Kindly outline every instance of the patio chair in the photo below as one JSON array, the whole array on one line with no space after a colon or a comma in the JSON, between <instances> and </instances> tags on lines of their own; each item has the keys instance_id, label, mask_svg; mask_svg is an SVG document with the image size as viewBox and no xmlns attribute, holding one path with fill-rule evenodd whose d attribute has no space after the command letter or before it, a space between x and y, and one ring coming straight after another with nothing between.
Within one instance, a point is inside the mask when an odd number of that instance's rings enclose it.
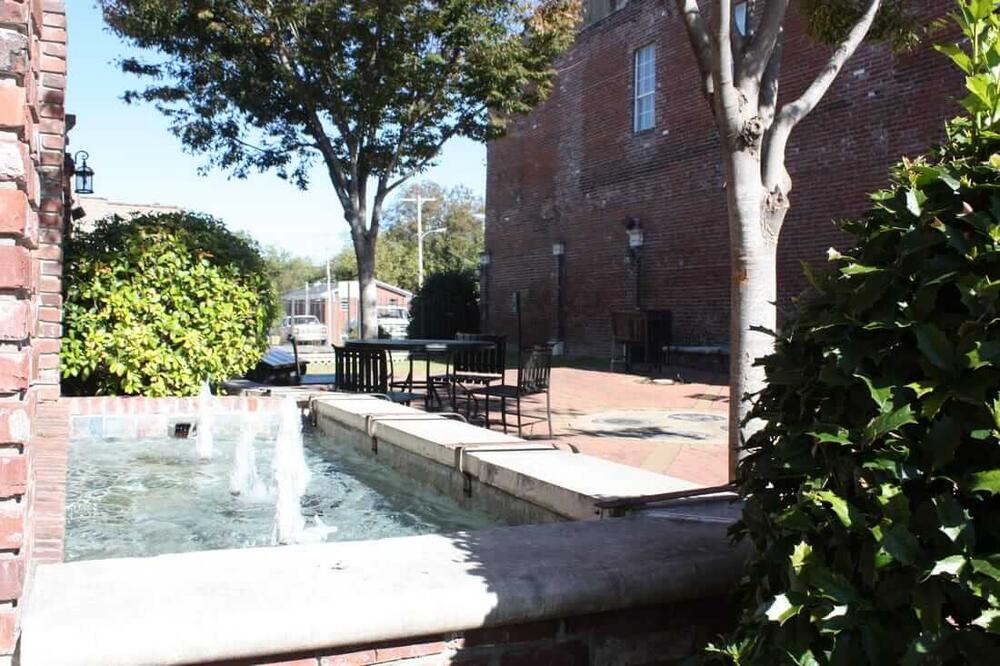
<instances>
[{"instance_id":1,"label":"patio chair","mask_svg":"<svg viewBox=\"0 0 1000 666\"><path fill-rule=\"evenodd\" d=\"M651 365L655 363L657 373L662 372L664 365L670 365L670 347L673 342L672 337L672 310L646 310L646 351L645 360Z\"/></svg>"},{"instance_id":2,"label":"patio chair","mask_svg":"<svg viewBox=\"0 0 1000 666\"><path fill-rule=\"evenodd\" d=\"M442 402L434 387L433 377L426 377L417 380L414 376L414 370L415 364L425 363L429 367L429 362L448 362L449 358L447 351L435 344L428 344L422 349L408 351L407 356L408 371L405 378L401 380L390 380L390 389L402 389L408 392L419 390L424 390L425 406L430 411L435 400L441 406ZM390 368L393 361L390 356Z\"/></svg>"},{"instance_id":3,"label":"patio chair","mask_svg":"<svg viewBox=\"0 0 1000 666\"><path fill-rule=\"evenodd\" d=\"M613 373L617 363L624 363L626 372L631 371L632 359L632 349L639 345L645 345L646 337L646 319L641 311L612 311L610 315L612 332L612 345L610 365L610 369ZM618 355L621 350L621 356Z\"/></svg>"},{"instance_id":4,"label":"patio chair","mask_svg":"<svg viewBox=\"0 0 1000 666\"><path fill-rule=\"evenodd\" d=\"M493 342L494 348L466 351L455 354L449 371L443 374L438 374L431 377L432 385L443 385L448 390L453 408L455 408L458 390L462 389L465 393L469 392L468 386L490 386L496 383L503 384L506 367L506 335L460 333L455 336L455 340L472 340Z\"/></svg>"},{"instance_id":5,"label":"patio chair","mask_svg":"<svg viewBox=\"0 0 1000 666\"><path fill-rule=\"evenodd\" d=\"M500 398L501 423L505 434L508 428L507 417L507 400L514 400L518 436L521 436L524 423L522 416L521 405L522 398L534 395L544 394L546 403L546 416L532 421L532 423L547 421L549 438L553 437L551 413L550 386L552 349L549 345L532 347L522 358L518 368L517 385L493 385L469 390L471 396L484 396L486 427L490 427L489 411L491 398Z\"/></svg>"},{"instance_id":6,"label":"patio chair","mask_svg":"<svg viewBox=\"0 0 1000 666\"><path fill-rule=\"evenodd\" d=\"M385 350L354 349L335 347L335 389L342 392L365 393L386 397L393 402L406 405L419 398L419 395L408 391L397 391L391 390L388 359Z\"/></svg>"}]
</instances>

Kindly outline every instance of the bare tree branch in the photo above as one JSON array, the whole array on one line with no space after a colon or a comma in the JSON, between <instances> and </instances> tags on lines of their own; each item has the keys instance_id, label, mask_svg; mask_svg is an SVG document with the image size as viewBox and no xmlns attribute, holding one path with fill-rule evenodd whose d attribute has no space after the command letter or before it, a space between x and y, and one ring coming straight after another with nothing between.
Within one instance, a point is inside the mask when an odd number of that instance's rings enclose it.
<instances>
[{"instance_id":1,"label":"bare tree branch","mask_svg":"<svg viewBox=\"0 0 1000 666\"><path fill-rule=\"evenodd\" d=\"M767 0L762 12L760 20L752 36L749 40L741 62L738 78L738 84L742 89L747 81L758 81L763 77L764 71L771 60L771 56L781 32L787 9L789 4L789 0Z\"/></svg>"},{"instance_id":2,"label":"bare tree branch","mask_svg":"<svg viewBox=\"0 0 1000 666\"><path fill-rule=\"evenodd\" d=\"M760 84L760 97L758 115L762 121L764 132L770 131L777 109L779 90L781 64L783 53L784 34L780 31L767 66L764 70Z\"/></svg>"},{"instance_id":3,"label":"bare tree branch","mask_svg":"<svg viewBox=\"0 0 1000 666\"><path fill-rule=\"evenodd\" d=\"M794 127L813 110L829 89L847 61L855 52L868 33L881 6L881 0L870 0L868 7L843 40L834 50L825 66L798 99L783 106L775 119L766 150L767 158L763 168L764 184L767 189L771 190L779 185L785 177L785 155L789 136Z\"/></svg>"},{"instance_id":4,"label":"bare tree branch","mask_svg":"<svg viewBox=\"0 0 1000 666\"><path fill-rule=\"evenodd\" d=\"M687 33L698 64L698 68L702 78L702 91L714 113L714 105L713 101L714 89L712 73L713 69L713 63L711 42L701 13L696 0L676 0L684 21Z\"/></svg>"},{"instance_id":5,"label":"bare tree branch","mask_svg":"<svg viewBox=\"0 0 1000 666\"><path fill-rule=\"evenodd\" d=\"M740 101L734 83L734 57L730 35L732 27L732 0L717 0L715 7L717 12L714 38L712 42L714 57L713 79L715 87L718 110L716 114L721 136L725 142L732 139L740 122Z\"/></svg>"}]
</instances>

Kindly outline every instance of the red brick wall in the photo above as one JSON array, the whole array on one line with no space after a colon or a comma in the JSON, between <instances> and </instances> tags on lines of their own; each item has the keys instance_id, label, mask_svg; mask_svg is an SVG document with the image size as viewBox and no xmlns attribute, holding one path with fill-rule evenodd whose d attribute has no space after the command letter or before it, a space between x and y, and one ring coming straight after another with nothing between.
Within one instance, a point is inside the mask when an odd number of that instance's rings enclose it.
<instances>
[{"instance_id":1,"label":"red brick wall","mask_svg":"<svg viewBox=\"0 0 1000 666\"><path fill-rule=\"evenodd\" d=\"M47 517L35 520L53 506L60 515L59 496L50 494L46 485L52 466L52 443L66 427L56 408L59 392L58 357L61 333L61 243L67 188L64 167L65 132L66 18L63 0L0 0L0 655L12 653L17 633L17 606L28 566L34 560L60 558L51 538L62 529Z\"/></svg>"},{"instance_id":2,"label":"red brick wall","mask_svg":"<svg viewBox=\"0 0 1000 666\"><path fill-rule=\"evenodd\" d=\"M558 62L559 80L549 100L532 114L515 120L507 137L488 146L486 249L493 255L487 278L488 328L512 334L516 323L510 307L512 290L522 290L525 342L533 343L555 338L557 315L555 240L565 241L565 325L568 353L608 355L610 348L609 310L635 307L637 296L642 307L673 310L675 340L684 343L725 343L728 336L728 236L717 135L706 103L701 96L695 64L685 30L672 2L632 0L625 7L582 31L574 48ZM789 170L794 180L791 212L781 236L778 267L780 299L785 306L803 288L799 260L820 261L828 247L845 241L831 220L860 213L866 206L866 193L887 183L886 167L903 155L915 155L943 136L943 120L958 111L952 99L961 93L961 83L944 58L926 47L896 58L881 45L865 45L852 59L821 105L795 130L789 150ZM808 40L794 14L787 25L782 92L785 101L802 90L829 53ZM656 43L656 129L638 134L632 132L633 61L635 48ZM636 265L627 261L626 217L639 218L646 238L637 280ZM926 17L939 16L953 6L951 0L919 0L911 4Z\"/></svg>"}]
</instances>

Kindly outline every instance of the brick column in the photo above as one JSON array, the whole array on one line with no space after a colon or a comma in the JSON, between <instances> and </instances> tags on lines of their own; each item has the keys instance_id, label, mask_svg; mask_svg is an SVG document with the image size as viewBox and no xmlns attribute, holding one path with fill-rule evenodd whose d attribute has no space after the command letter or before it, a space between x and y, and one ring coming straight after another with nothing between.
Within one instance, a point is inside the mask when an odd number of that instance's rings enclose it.
<instances>
[{"instance_id":1,"label":"brick column","mask_svg":"<svg viewBox=\"0 0 1000 666\"><path fill-rule=\"evenodd\" d=\"M36 492L39 464L57 418L52 416L59 397L58 355L61 335L61 244L66 215L66 172L64 165L66 123L63 104L66 72L66 21L64 0L0 0L0 656L14 652L18 629L18 601L22 595L26 571L35 553L58 560L61 555L61 526L35 529L35 518L44 495ZM39 536L48 530L47 537L58 531L60 548L37 546Z\"/></svg>"}]
</instances>

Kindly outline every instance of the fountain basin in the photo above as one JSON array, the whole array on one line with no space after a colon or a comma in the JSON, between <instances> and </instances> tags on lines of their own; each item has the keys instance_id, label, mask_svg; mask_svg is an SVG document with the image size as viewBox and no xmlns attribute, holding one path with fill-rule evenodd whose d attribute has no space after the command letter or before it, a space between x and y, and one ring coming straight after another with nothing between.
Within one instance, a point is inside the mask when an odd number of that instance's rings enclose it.
<instances>
[{"instance_id":1,"label":"fountain basin","mask_svg":"<svg viewBox=\"0 0 1000 666\"><path fill-rule=\"evenodd\" d=\"M230 478L235 465L236 440L215 438L212 459L203 462L191 440L166 438L78 439L71 442L67 484L66 560L148 556L191 551L271 545L275 515L276 485L273 468L275 428L268 428L254 440L259 487L233 495ZM339 541L415 535L447 531L483 529L504 523L418 485L347 447L339 447L318 432L307 428L304 433L305 459L311 477L300 502L308 541ZM325 534L317 527L316 518L337 531Z\"/></svg>"}]
</instances>

